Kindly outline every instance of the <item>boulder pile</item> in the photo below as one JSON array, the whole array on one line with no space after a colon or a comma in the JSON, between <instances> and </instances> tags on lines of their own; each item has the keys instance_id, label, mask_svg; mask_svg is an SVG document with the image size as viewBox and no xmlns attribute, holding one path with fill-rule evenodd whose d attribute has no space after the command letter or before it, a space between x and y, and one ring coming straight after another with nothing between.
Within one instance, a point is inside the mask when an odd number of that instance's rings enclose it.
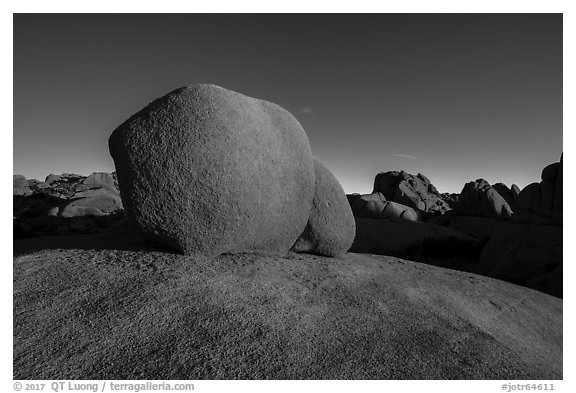
<instances>
[{"instance_id":1,"label":"boulder pile","mask_svg":"<svg viewBox=\"0 0 576 393\"><path fill-rule=\"evenodd\" d=\"M486 239L492 236L494 231L494 227L500 220L509 220L512 214L512 210L508 202L507 198L513 198L513 195L506 185L499 183L492 186L484 179L478 179L465 185L458 197L458 201L451 219L450 227L480 239Z\"/></svg>"},{"instance_id":2,"label":"boulder pile","mask_svg":"<svg viewBox=\"0 0 576 393\"><path fill-rule=\"evenodd\" d=\"M356 194L347 195L356 223L356 235L350 252L369 253L393 256L449 267L462 269L465 264L469 271L470 265L477 262L482 243L476 239L458 231L446 227L452 217L450 207L424 174L412 175L405 172L392 171L378 174L374 180L374 193L364 195Z\"/></svg>"},{"instance_id":3,"label":"boulder pile","mask_svg":"<svg viewBox=\"0 0 576 393\"><path fill-rule=\"evenodd\" d=\"M514 282L558 296L562 297L563 247L563 161L561 157L560 162L550 164L542 170L541 182L528 185L520 192L516 200L516 210L512 215L510 222L497 223L492 237L482 252L478 272L493 277Z\"/></svg>"},{"instance_id":4,"label":"boulder pile","mask_svg":"<svg viewBox=\"0 0 576 393\"><path fill-rule=\"evenodd\" d=\"M24 176L14 176L15 181L13 201L13 226L15 238L65 234L92 233L103 231L123 216L122 202L112 173L98 172L87 177L75 174L49 175L44 182L34 179L26 180ZM25 183L28 191L23 192L26 188Z\"/></svg>"},{"instance_id":5,"label":"boulder pile","mask_svg":"<svg viewBox=\"0 0 576 393\"><path fill-rule=\"evenodd\" d=\"M386 200L401 204L421 212L434 213L444 213L451 209L434 186L427 177L421 174L416 175L411 175L404 171L390 171L377 174L374 183L373 193L379 192L383 194Z\"/></svg>"}]
</instances>

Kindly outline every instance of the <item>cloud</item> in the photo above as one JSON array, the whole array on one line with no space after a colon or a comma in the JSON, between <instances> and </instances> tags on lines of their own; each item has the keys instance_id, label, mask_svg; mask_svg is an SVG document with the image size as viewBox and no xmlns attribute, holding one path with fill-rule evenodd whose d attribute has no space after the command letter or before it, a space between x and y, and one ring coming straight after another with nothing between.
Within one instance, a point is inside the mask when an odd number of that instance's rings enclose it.
<instances>
[{"instance_id":1,"label":"cloud","mask_svg":"<svg viewBox=\"0 0 576 393\"><path fill-rule=\"evenodd\" d=\"M313 111L312 109L308 107L305 107L301 109L298 112L298 114L302 114L301 115L313 113Z\"/></svg>"},{"instance_id":2,"label":"cloud","mask_svg":"<svg viewBox=\"0 0 576 393\"><path fill-rule=\"evenodd\" d=\"M419 157L414 156L405 154L391 154L396 157L409 159L416 160L421 160L421 158Z\"/></svg>"}]
</instances>

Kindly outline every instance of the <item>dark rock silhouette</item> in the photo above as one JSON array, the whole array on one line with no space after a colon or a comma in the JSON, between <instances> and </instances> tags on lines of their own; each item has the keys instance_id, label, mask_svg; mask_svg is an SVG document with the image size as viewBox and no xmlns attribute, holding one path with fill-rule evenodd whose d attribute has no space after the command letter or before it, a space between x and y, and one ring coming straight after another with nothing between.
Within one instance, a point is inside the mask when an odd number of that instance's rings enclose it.
<instances>
[{"instance_id":1,"label":"dark rock silhouette","mask_svg":"<svg viewBox=\"0 0 576 393\"><path fill-rule=\"evenodd\" d=\"M458 202L459 198L459 194L455 193L442 193L441 196L443 200L447 203L451 210L452 209L456 209Z\"/></svg>"},{"instance_id":2,"label":"dark rock silhouette","mask_svg":"<svg viewBox=\"0 0 576 393\"><path fill-rule=\"evenodd\" d=\"M13 175L13 195L28 195L32 193L32 191L29 186L27 179L24 176L20 175Z\"/></svg>"},{"instance_id":3,"label":"dark rock silhouette","mask_svg":"<svg viewBox=\"0 0 576 393\"><path fill-rule=\"evenodd\" d=\"M314 166L309 143L306 134L294 116L276 104L252 98L213 85L196 85L178 89L153 102L118 127L109 138L109 148L115 163L124 206L129 217L135 225L150 241L167 246L185 254L215 255L245 251L284 255L288 252L303 231L308 220L314 194Z\"/></svg>"},{"instance_id":4,"label":"dark rock silhouette","mask_svg":"<svg viewBox=\"0 0 576 393\"><path fill-rule=\"evenodd\" d=\"M356 236L349 252L366 253L394 256L416 261L424 262L462 270L470 270L470 264L476 263L479 257L482 243L476 239L458 231L437 225L400 219L384 219L362 218L356 217ZM457 260L451 260L452 257L457 257ZM443 258L447 259L443 262L439 260Z\"/></svg>"},{"instance_id":5,"label":"dark rock silhouette","mask_svg":"<svg viewBox=\"0 0 576 393\"><path fill-rule=\"evenodd\" d=\"M443 213L450 209L447 203L443 200L441 195L427 177L421 174L416 175L411 175L404 171L392 171L377 174L375 178L373 192L381 192L388 201L393 201L420 211L430 213Z\"/></svg>"},{"instance_id":6,"label":"dark rock silhouette","mask_svg":"<svg viewBox=\"0 0 576 393\"><path fill-rule=\"evenodd\" d=\"M460 194L456 211L458 215L508 219L511 217L512 211L505 199L484 179L477 179L476 181L467 183Z\"/></svg>"},{"instance_id":7,"label":"dark rock silhouette","mask_svg":"<svg viewBox=\"0 0 576 393\"><path fill-rule=\"evenodd\" d=\"M494 234L482 252L478 272L493 277L513 282L546 292L561 297L563 289L562 282L563 235L562 214L563 162L561 157L560 162L549 165L543 169L540 183L533 183L525 187L519 194L517 199L516 208L509 223L499 223L495 226Z\"/></svg>"},{"instance_id":8,"label":"dark rock silhouette","mask_svg":"<svg viewBox=\"0 0 576 393\"><path fill-rule=\"evenodd\" d=\"M315 193L309 219L304 231L291 250L298 252L308 252L326 256L339 256L346 252L351 246L355 236L355 220L344 192L339 182L326 166L318 160L314 158L315 176Z\"/></svg>"}]
</instances>

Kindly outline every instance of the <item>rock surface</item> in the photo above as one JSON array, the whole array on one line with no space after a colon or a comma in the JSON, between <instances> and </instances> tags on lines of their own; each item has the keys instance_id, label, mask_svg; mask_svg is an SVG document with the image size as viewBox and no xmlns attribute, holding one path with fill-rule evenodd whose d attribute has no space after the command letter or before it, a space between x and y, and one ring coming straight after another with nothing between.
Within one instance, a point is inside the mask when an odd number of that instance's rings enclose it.
<instances>
[{"instance_id":1,"label":"rock surface","mask_svg":"<svg viewBox=\"0 0 576 393\"><path fill-rule=\"evenodd\" d=\"M309 143L304 130L293 116L278 105L249 97L211 85L197 85L178 89L155 101L133 116L115 130L109 140L110 151L116 165L119 184L124 206L128 215L135 225L153 242L165 245L186 254L218 255L222 253L247 251L282 255L288 252L305 228L314 197L314 166Z\"/></svg>"},{"instance_id":2,"label":"rock surface","mask_svg":"<svg viewBox=\"0 0 576 393\"><path fill-rule=\"evenodd\" d=\"M339 182L326 166L318 160L314 158L315 176L315 192L309 219L305 229L291 249L296 252L308 252L326 256L340 256L349 249L355 237L355 223L353 215L345 194Z\"/></svg>"},{"instance_id":3,"label":"rock surface","mask_svg":"<svg viewBox=\"0 0 576 393\"><path fill-rule=\"evenodd\" d=\"M14 259L13 378L38 380L245 379L562 379L563 300L511 284L468 273L452 271L391 257L349 254L337 259L290 253L286 258L240 254L223 255L213 260L153 251L126 251L125 247L111 249L123 237L113 233L109 237L79 236L61 242L71 248L80 237L86 249L46 250L28 254L25 243L39 242L42 238L17 240L14 247L22 254Z\"/></svg>"},{"instance_id":4,"label":"rock surface","mask_svg":"<svg viewBox=\"0 0 576 393\"><path fill-rule=\"evenodd\" d=\"M380 173L376 175L374 183L373 193L381 192L387 200L395 202L423 212L432 213L443 213L451 209L443 199L441 195L427 177L421 174L416 175L411 175L404 171L390 171L388 172Z\"/></svg>"}]
</instances>

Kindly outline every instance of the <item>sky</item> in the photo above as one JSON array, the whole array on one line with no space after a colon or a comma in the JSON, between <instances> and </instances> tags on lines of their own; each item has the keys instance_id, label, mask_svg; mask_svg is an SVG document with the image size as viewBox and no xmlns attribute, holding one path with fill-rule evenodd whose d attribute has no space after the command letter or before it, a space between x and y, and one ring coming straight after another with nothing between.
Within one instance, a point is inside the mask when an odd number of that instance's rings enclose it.
<instances>
[{"instance_id":1,"label":"sky","mask_svg":"<svg viewBox=\"0 0 576 393\"><path fill-rule=\"evenodd\" d=\"M178 87L198 83L209 83L279 104L295 115L306 131L315 156L329 167L347 192L371 193L374 177L379 172L399 170L426 175L440 192L460 192L465 183L479 178L522 187L539 180L543 166L559 160L562 150L562 14L309 14L15 14L14 18L13 83L14 94L13 173L43 180L50 173L89 173L115 169L106 144L109 136L117 126L148 103Z\"/></svg>"}]
</instances>

